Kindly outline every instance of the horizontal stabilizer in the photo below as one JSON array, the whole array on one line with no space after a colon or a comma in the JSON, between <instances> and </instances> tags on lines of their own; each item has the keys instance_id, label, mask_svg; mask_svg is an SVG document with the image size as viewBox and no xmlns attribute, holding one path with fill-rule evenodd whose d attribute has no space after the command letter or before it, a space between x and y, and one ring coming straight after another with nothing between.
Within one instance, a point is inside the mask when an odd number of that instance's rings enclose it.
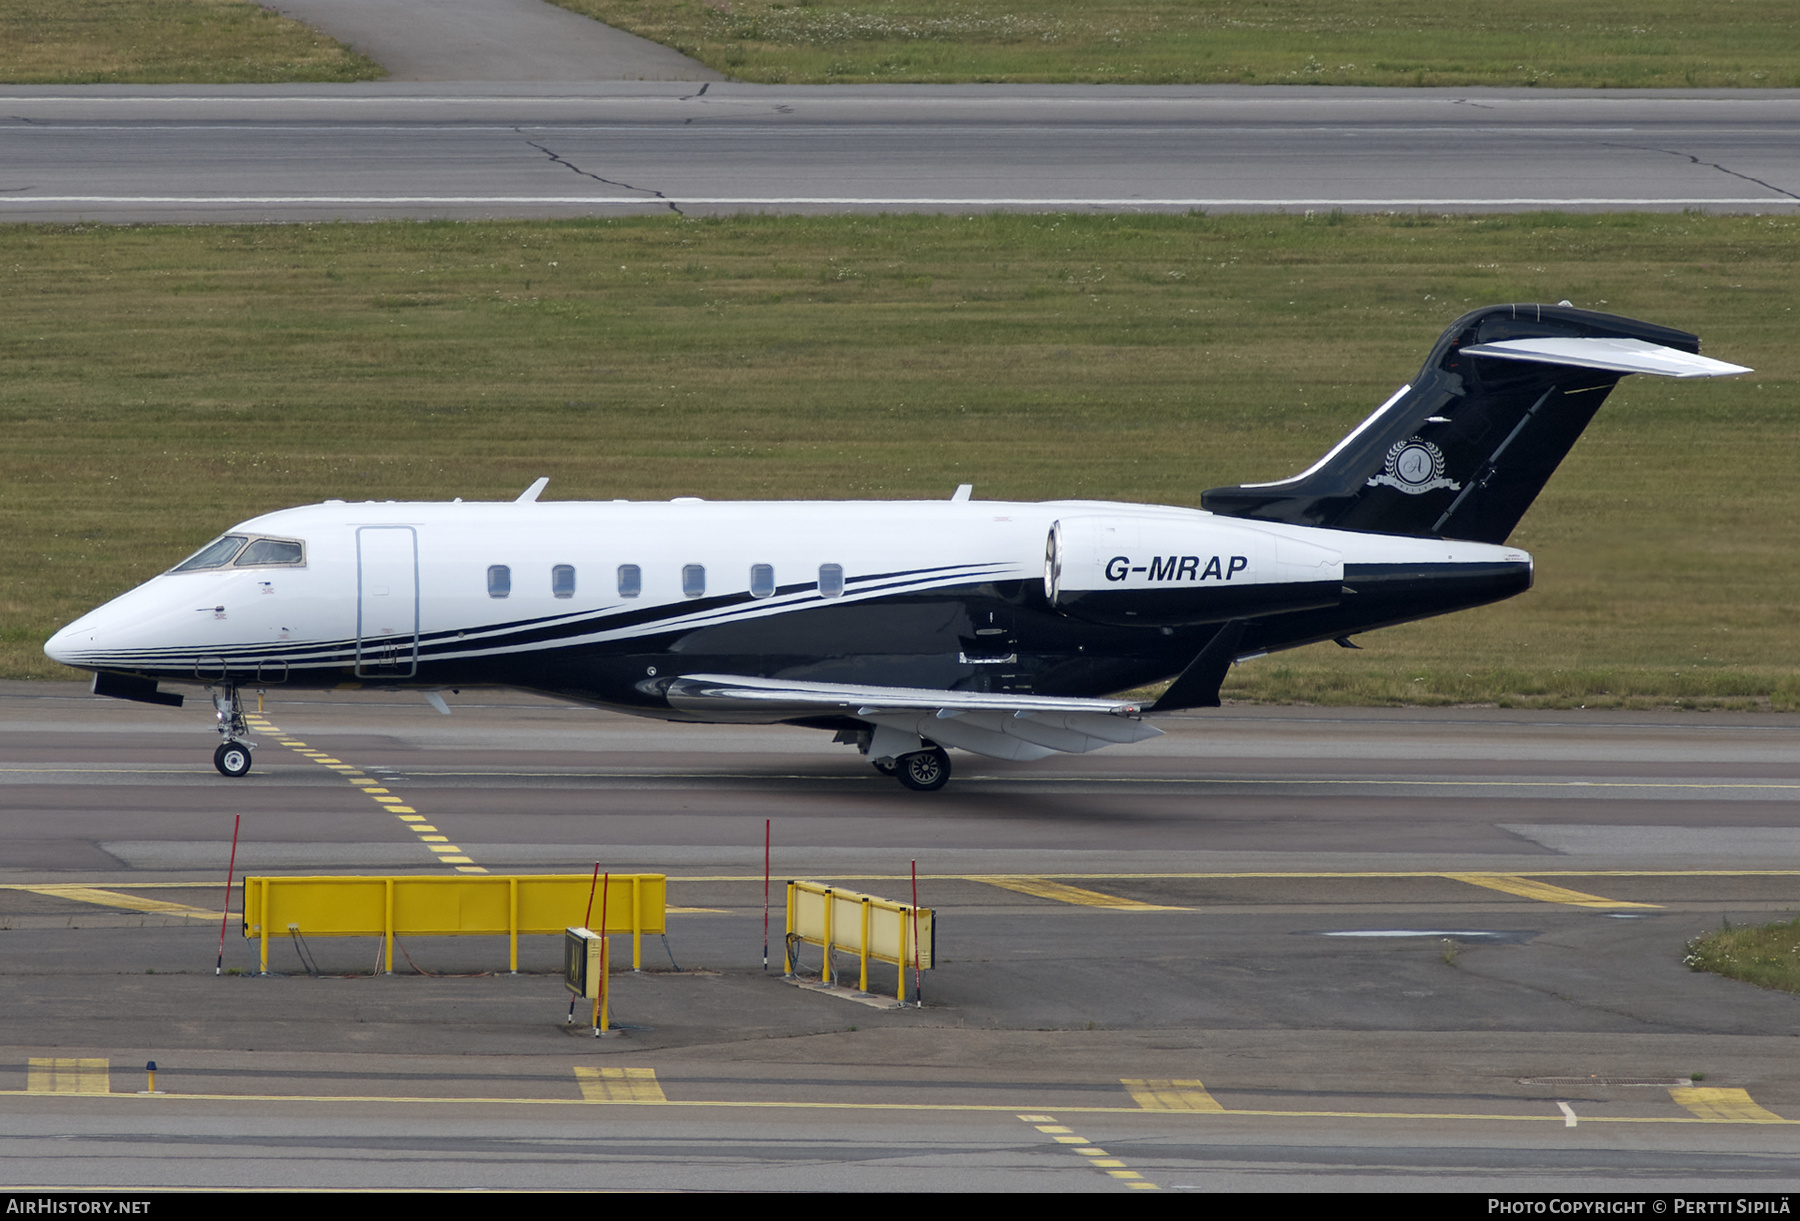
<instances>
[{"instance_id":1,"label":"horizontal stabilizer","mask_svg":"<svg viewBox=\"0 0 1800 1221\"><path fill-rule=\"evenodd\" d=\"M1461 349L1465 354L1534 363L1683 378L1725 377L1754 371L1747 367L1636 339L1607 337L1546 337L1486 343Z\"/></svg>"}]
</instances>

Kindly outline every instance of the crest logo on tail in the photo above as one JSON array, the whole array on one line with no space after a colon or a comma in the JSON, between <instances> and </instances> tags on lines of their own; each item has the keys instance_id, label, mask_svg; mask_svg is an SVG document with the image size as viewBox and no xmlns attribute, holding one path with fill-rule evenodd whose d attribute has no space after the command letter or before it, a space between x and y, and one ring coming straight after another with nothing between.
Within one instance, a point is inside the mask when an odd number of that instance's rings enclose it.
<instances>
[{"instance_id":1,"label":"crest logo on tail","mask_svg":"<svg viewBox=\"0 0 1800 1221\"><path fill-rule=\"evenodd\" d=\"M1445 477L1445 460L1442 451L1435 445L1415 436L1394 444L1386 454L1383 472L1368 479L1367 486L1387 486L1409 495L1416 495L1438 489L1460 490L1461 484Z\"/></svg>"}]
</instances>

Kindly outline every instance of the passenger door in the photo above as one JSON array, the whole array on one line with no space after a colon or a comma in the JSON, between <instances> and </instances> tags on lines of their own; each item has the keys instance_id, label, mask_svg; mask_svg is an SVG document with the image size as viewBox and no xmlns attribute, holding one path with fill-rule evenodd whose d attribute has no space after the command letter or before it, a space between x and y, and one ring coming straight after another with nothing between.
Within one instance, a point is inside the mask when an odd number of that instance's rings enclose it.
<instances>
[{"instance_id":1,"label":"passenger door","mask_svg":"<svg viewBox=\"0 0 1800 1221\"><path fill-rule=\"evenodd\" d=\"M419 618L417 541L415 528L404 526L373 526L357 528L358 577L357 676L393 678L414 676L417 667Z\"/></svg>"}]
</instances>

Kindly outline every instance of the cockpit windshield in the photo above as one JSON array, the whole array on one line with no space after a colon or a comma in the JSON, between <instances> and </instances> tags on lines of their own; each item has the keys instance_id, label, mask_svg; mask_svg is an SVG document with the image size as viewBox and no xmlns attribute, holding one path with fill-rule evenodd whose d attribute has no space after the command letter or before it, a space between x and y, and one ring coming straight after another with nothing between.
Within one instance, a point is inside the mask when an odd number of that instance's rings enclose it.
<instances>
[{"instance_id":1,"label":"cockpit windshield","mask_svg":"<svg viewBox=\"0 0 1800 1221\"><path fill-rule=\"evenodd\" d=\"M304 557L303 544L297 541L267 538L258 538L251 542L235 560L234 567L263 566L288 566L300 564Z\"/></svg>"},{"instance_id":2,"label":"cockpit windshield","mask_svg":"<svg viewBox=\"0 0 1800 1221\"><path fill-rule=\"evenodd\" d=\"M209 544L170 571L178 572L220 568L226 566L247 540L244 536L226 535Z\"/></svg>"},{"instance_id":3,"label":"cockpit windshield","mask_svg":"<svg viewBox=\"0 0 1800 1221\"><path fill-rule=\"evenodd\" d=\"M170 571L177 572L220 569L226 567L297 567L305 564L305 544L299 540L268 538L252 538L242 535L228 534L209 544Z\"/></svg>"}]
</instances>

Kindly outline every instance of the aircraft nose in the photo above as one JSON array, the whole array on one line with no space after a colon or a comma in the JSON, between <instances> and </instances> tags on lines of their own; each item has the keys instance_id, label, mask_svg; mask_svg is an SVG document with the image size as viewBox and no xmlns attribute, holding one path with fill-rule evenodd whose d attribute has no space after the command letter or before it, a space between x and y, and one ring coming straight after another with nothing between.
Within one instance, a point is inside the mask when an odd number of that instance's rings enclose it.
<instances>
[{"instance_id":1,"label":"aircraft nose","mask_svg":"<svg viewBox=\"0 0 1800 1221\"><path fill-rule=\"evenodd\" d=\"M44 644L44 653L51 660L65 665L78 666L77 656L98 646L96 635L87 624L92 616L84 616L53 634Z\"/></svg>"}]
</instances>

